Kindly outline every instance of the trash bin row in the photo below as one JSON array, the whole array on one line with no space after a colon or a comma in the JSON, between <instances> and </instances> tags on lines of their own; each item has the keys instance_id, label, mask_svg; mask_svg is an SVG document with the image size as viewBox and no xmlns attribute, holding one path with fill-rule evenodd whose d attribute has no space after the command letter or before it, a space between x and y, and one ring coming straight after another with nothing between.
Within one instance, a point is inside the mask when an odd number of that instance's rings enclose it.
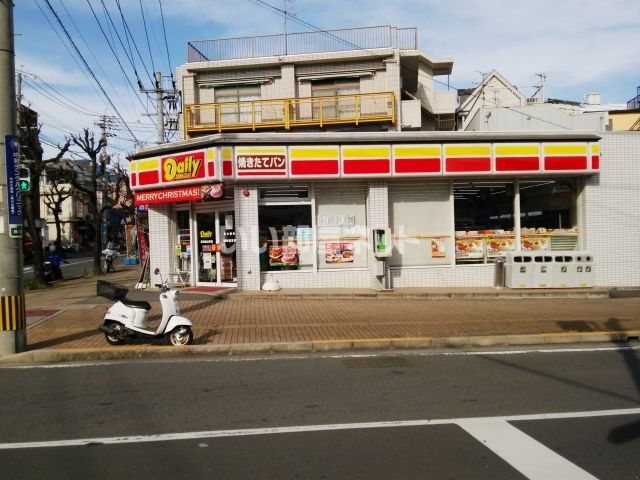
<instances>
[{"instance_id":1,"label":"trash bin row","mask_svg":"<svg viewBox=\"0 0 640 480\"><path fill-rule=\"evenodd\" d=\"M505 287L510 288L586 288L594 286L594 266L593 255L587 252L573 251L549 251L545 252L508 252L504 264L504 271Z\"/></svg>"}]
</instances>

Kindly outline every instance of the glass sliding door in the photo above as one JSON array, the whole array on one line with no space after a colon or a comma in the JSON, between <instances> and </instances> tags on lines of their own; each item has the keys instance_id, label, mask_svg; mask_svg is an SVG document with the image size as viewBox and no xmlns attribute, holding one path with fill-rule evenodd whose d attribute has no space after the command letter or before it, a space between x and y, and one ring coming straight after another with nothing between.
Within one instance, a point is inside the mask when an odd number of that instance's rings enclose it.
<instances>
[{"instance_id":1,"label":"glass sliding door","mask_svg":"<svg viewBox=\"0 0 640 480\"><path fill-rule=\"evenodd\" d=\"M233 210L220 210L195 213L195 233L197 254L197 273L196 280L197 284L207 284L222 285L235 284L237 280L236 265L236 253L235 220Z\"/></svg>"},{"instance_id":2,"label":"glass sliding door","mask_svg":"<svg viewBox=\"0 0 640 480\"><path fill-rule=\"evenodd\" d=\"M198 253L198 260L197 283L216 283L218 279L217 270L216 248L215 227L215 212L196 213L196 237Z\"/></svg>"}]
</instances>

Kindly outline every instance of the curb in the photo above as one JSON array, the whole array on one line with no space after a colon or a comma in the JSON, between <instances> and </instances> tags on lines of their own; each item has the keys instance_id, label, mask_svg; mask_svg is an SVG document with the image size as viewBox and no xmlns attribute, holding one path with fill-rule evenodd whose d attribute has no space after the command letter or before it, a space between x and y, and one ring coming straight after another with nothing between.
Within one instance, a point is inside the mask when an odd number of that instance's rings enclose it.
<instances>
[{"instance_id":1,"label":"curb","mask_svg":"<svg viewBox=\"0 0 640 480\"><path fill-rule=\"evenodd\" d=\"M201 345L185 347L153 346L153 345L88 349L48 349L28 351L0 358L0 365L41 364L72 362L86 362L149 359L165 359L191 357L269 354L335 353L339 352L359 351L421 349L489 347L500 346L552 345L575 343L622 343L640 339L639 331L554 333L513 335L430 337L379 339L335 340L326 340L306 342L239 344L221 345Z\"/></svg>"}]
</instances>

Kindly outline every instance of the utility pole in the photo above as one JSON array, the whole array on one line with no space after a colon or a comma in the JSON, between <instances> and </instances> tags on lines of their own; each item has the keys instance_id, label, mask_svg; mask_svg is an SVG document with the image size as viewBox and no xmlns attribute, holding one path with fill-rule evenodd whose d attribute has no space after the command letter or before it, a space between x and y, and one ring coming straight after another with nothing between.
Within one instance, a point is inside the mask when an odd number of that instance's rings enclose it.
<instances>
[{"instance_id":1,"label":"utility pole","mask_svg":"<svg viewBox=\"0 0 640 480\"><path fill-rule=\"evenodd\" d=\"M21 194L17 185L19 162L19 153L16 132L16 96L13 29L13 1L0 1L0 143L2 143L0 157L0 356L13 354L26 349L26 315L22 273L22 211Z\"/></svg>"},{"instance_id":2,"label":"utility pole","mask_svg":"<svg viewBox=\"0 0 640 480\"><path fill-rule=\"evenodd\" d=\"M161 72L155 72L155 87L150 89L140 88L140 92L148 94L155 94L156 110L156 131L157 135L156 144L161 144L166 143L165 135L164 100L168 100L170 109L175 109L177 102L177 95L178 93L174 86L170 89L164 89L162 85L162 76ZM177 120L170 115L167 121L170 130L177 130ZM154 116L150 114L145 114L149 116Z\"/></svg>"}]
</instances>

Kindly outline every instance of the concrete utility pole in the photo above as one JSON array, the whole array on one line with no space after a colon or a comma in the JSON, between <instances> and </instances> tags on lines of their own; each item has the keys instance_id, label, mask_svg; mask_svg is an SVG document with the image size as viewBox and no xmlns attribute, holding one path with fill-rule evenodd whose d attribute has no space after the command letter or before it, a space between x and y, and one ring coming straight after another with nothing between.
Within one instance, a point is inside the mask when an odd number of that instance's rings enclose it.
<instances>
[{"instance_id":1,"label":"concrete utility pole","mask_svg":"<svg viewBox=\"0 0 640 480\"><path fill-rule=\"evenodd\" d=\"M19 161L18 141L16 135L16 100L13 25L13 1L0 1L0 143L2 143L0 157L0 356L23 351L26 347L26 324L25 299L22 281L22 211L21 194L17 185Z\"/></svg>"},{"instance_id":2,"label":"concrete utility pole","mask_svg":"<svg viewBox=\"0 0 640 480\"><path fill-rule=\"evenodd\" d=\"M143 88L139 89L142 93L155 94L156 106L156 129L157 137L156 144L161 144L166 143L165 135L164 99L165 99L169 102L170 106L175 108L178 91L174 88L170 89L164 89L162 85L162 76L161 72L155 72L155 84L154 88L147 89ZM170 131L177 130L177 123L170 113L168 121ZM149 116L154 116L150 114L146 114Z\"/></svg>"}]
</instances>

